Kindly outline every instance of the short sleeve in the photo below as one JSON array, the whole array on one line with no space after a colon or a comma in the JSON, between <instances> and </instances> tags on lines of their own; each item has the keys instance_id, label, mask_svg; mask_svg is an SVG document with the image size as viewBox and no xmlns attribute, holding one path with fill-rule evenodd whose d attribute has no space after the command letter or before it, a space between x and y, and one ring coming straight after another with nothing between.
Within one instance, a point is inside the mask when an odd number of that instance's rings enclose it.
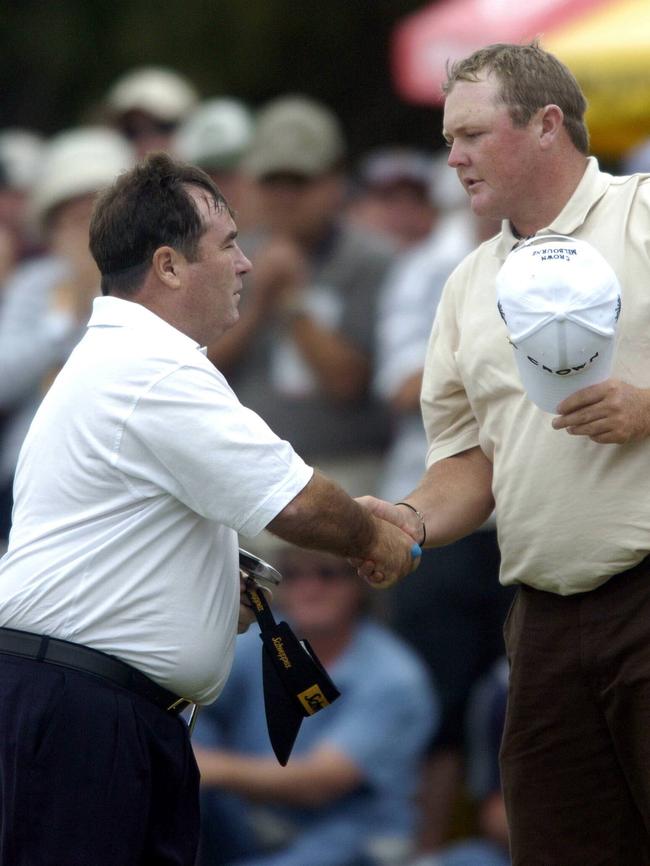
<instances>
[{"instance_id":1,"label":"short sleeve","mask_svg":"<svg viewBox=\"0 0 650 866\"><path fill-rule=\"evenodd\" d=\"M122 440L116 450L118 467L123 470L130 484L141 494L161 489L172 495L203 517L217 521L249 536L258 534L310 480L312 471L296 453L289 443L279 438L257 414L242 405L221 374L216 370L187 365L160 378L138 399L123 428Z\"/></svg>"}]
</instances>

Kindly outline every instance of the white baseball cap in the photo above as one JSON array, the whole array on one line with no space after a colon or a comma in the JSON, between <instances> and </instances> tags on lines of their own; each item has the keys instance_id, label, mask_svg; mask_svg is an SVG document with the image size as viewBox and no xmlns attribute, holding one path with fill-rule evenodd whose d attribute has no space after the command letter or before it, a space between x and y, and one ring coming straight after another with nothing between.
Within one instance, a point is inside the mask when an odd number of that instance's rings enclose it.
<instances>
[{"instance_id":1,"label":"white baseball cap","mask_svg":"<svg viewBox=\"0 0 650 866\"><path fill-rule=\"evenodd\" d=\"M117 79L110 88L106 96L106 102L110 110L118 115L137 110L144 112L162 121L178 123L198 104L198 94L193 84L186 78L174 70L164 67L146 66L132 69Z\"/></svg>"},{"instance_id":2,"label":"white baseball cap","mask_svg":"<svg viewBox=\"0 0 650 866\"><path fill-rule=\"evenodd\" d=\"M135 155L128 142L117 132L109 128L98 126L71 128L58 134L48 141L44 149L42 163L32 189L31 211L34 218L40 223L52 209L63 202L85 194L97 193L115 180L120 173L129 169L135 164Z\"/></svg>"},{"instance_id":3,"label":"white baseball cap","mask_svg":"<svg viewBox=\"0 0 650 866\"><path fill-rule=\"evenodd\" d=\"M521 380L529 399L546 412L555 413L559 403L574 392L607 379L611 373L615 344L615 333L621 307L621 290L616 274L600 253L586 241L560 235L536 236L514 248L507 257L497 276L496 286L499 312L506 324Z\"/></svg>"},{"instance_id":4,"label":"white baseball cap","mask_svg":"<svg viewBox=\"0 0 650 866\"><path fill-rule=\"evenodd\" d=\"M177 155L186 161L208 169L227 169L236 166L249 144L253 133L253 115L244 103L232 98L225 97L208 100L200 104L187 118L177 130L174 141L174 148Z\"/></svg>"}]
</instances>

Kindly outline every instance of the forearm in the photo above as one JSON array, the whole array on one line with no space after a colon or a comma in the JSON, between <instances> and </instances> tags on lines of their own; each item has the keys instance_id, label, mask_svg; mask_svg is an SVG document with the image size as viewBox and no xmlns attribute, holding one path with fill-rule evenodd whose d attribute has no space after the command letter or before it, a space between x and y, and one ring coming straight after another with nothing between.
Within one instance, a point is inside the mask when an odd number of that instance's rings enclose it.
<instances>
[{"instance_id":1,"label":"forearm","mask_svg":"<svg viewBox=\"0 0 650 866\"><path fill-rule=\"evenodd\" d=\"M448 544L471 533L483 525L493 511L494 503L491 487L492 483L492 464L477 447L436 463L428 470L415 490L403 497L401 503L394 504L369 496L358 500L364 507L377 516L398 526L423 547L436 547Z\"/></svg>"},{"instance_id":2,"label":"forearm","mask_svg":"<svg viewBox=\"0 0 650 866\"><path fill-rule=\"evenodd\" d=\"M287 774L283 772L284 768L272 759L218 751L197 750L197 758L201 774L201 784L207 787L216 787L245 796L250 799L263 802L273 800L285 803L295 803L297 795L295 784L295 773L291 773L292 781L287 784Z\"/></svg>"},{"instance_id":3,"label":"forearm","mask_svg":"<svg viewBox=\"0 0 650 866\"><path fill-rule=\"evenodd\" d=\"M301 547L326 551L353 560L373 562L372 574L364 573L365 578L372 576L372 583L386 588L407 575L419 564L419 551L414 548L411 537L395 521L362 507L337 485L316 471L310 482L267 527L273 533L285 540Z\"/></svg>"},{"instance_id":4,"label":"forearm","mask_svg":"<svg viewBox=\"0 0 650 866\"><path fill-rule=\"evenodd\" d=\"M268 525L268 530L281 538L298 546L313 549L322 549L347 557L355 557L372 548L376 540L377 528L374 518L345 493L340 487L316 470L309 483Z\"/></svg>"},{"instance_id":5,"label":"forearm","mask_svg":"<svg viewBox=\"0 0 650 866\"><path fill-rule=\"evenodd\" d=\"M448 544L475 531L487 520L495 507L492 492L492 464L477 447L438 462L429 468L414 491L402 498L422 513L426 527L426 547L435 547Z\"/></svg>"},{"instance_id":6,"label":"forearm","mask_svg":"<svg viewBox=\"0 0 650 866\"><path fill-rule=\"evenodd\" d=\"M295 758L284 768L274 758L248 755L218 750L195 749L203 786L219 787L258 802L272 802L301 807L317 808L353 790L361 781L360 771L342 754L331 749L321 749L311 757Z\"/></svg>"}]
</instances>

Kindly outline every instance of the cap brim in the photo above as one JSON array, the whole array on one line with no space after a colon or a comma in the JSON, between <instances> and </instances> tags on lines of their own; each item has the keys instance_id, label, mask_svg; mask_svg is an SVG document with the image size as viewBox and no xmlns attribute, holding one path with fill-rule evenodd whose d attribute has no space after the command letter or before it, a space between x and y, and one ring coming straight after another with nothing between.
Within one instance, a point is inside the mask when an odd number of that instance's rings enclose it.
<instances>
[{"instance_id":1,"label":"cap brim","mask_svg":"<svg viewBox=\"0 0 650 866\"><path fill-rule=\"evenodd\" d=\"M613 362L615 340L611 339L606 341L599 353L599 357L585 370L571 375L564 376L548 372L532 363L527 359L525 351L513 347L515 359L523 387L529 399L544 411L557 415L557 406L565 399L579 390L604 381L610 376Z\"/></svg>"}]
</instances>

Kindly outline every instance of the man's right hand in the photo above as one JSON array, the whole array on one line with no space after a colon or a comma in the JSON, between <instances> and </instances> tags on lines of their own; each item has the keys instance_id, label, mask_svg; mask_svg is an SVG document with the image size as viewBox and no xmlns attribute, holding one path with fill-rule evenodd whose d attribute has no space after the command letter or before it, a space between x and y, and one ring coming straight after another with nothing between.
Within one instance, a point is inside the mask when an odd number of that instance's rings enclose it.
<instances>
[{"instance_id":1,"label":"man's right hand","mask_svg":"<svg viewBox=\"0 0 650 866\"><path fill-rule=\"evenodd\" d=\"M395 504L366 494L366 496L357 497L356 501L363 507L376 517L393 524L401 529L415 541L420 542L422 538L422 523L412 509L405 508L403 504Z\"/></svg>"},{"instance_id":2,"label":"man's right hand","mask_svg":"<svg viewBox=\"0 0 650 866\"><path fill-rule=\"evenodd\" d=\"M391 522L375 517L376 531L375 541L362 559L353 560L353 564L357 567L358 574L373 588L386 589L393 585L416 569L420 561L420 557L413 554L420 550L411 536Z\"/></svg>"},{"instance_id":3,"label":"man's right hand","mask_svg":"<svg viewBox=\"0 0 650 866\"><path fill-rule=\"evenodd\" d=\"M413 557L413 538L390 520L382 519L383 515L373 514L371 509L349 497L341 487L316 470L308 483L279 513L266 527L269 531L290 543L310 549L323 550L345 557L358 569L358 573L373 586L387 588L414 570L420 560Z\"/></svg>"}]
</instances>

